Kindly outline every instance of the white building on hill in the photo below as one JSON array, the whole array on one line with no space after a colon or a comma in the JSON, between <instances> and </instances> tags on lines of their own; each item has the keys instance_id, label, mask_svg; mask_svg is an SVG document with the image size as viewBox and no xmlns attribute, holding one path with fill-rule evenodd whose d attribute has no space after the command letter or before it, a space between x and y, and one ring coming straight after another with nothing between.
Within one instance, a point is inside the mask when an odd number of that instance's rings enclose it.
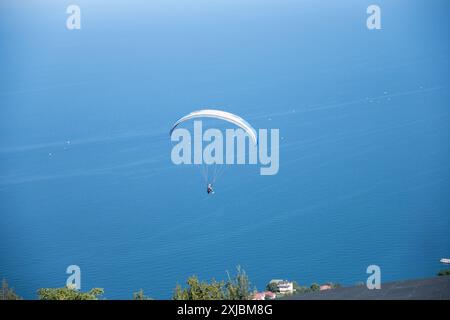
<instances>
[{"instance_id":1,"label":"white building on hill","mask_svg":"<svg viewBox=\"0 0 450 320\"><path fill-rule=\"evenodd\" d=\"M294 283L286 280L276 279L274 279L269 282L271 283L276 283L278 290L279 293L282 294L292 294L294 291L293 284Z\"/></svg>"}]
</instances>

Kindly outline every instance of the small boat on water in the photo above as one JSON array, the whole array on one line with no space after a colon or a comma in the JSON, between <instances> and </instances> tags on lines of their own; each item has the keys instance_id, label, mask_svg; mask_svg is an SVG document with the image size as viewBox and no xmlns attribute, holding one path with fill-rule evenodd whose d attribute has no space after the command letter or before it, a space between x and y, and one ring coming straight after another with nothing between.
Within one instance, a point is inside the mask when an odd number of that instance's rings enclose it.
<instances>
[{"instance_id":1,"label":"small boat on water","mask_svg":"<svg viewBox=\"0 0 450 320\"><path fill-rule=\"evenodd\" d=\"M444 258L443 258L439 260L441 261L440 262L444 264L450 264L450 259Z\"/></svg>"}]
</instances>

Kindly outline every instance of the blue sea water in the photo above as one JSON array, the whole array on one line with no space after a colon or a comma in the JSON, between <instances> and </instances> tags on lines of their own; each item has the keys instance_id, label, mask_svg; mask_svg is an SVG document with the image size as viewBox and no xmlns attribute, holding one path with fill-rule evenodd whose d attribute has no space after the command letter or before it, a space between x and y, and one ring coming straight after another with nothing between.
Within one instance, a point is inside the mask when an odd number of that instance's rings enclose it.
<instances>
[{"instance_id":1,"label":"blue sea water","mask_svg":"<svg viewBox=\"0 0 450 320\"><path fill-rule=\"evenodd\" d=\"M168 299L175 285L194 273L203 279L223 279L239 265L245 269L254 285L261 290L271 278L293 279L301 284L337 282L347 286L366 279L367 265L380 265L383 281L434 276L441 267L438 259L450 256L450 89L449 1L376 1L381 8L382 30L366 29L367 8L373 1L207 0L126 1L122 2L76 0L81 9L81 30L66 30L66 1L2 1L0 5L0 273L24 298L36 298L37 288L65 286L67 266L75 264L81 267L82 288L103 287L107 298L129 299L140 287L153 298ZM280 172L273 176L260 176L258 166L234 166L227 169L216 185L216 194L208 197L198 169L173 165L170 159L171 144L168 134L171 124L185 114L204 107L219 108L241 115L256 128L280 128Z\"/></svg>"}]
</instances>

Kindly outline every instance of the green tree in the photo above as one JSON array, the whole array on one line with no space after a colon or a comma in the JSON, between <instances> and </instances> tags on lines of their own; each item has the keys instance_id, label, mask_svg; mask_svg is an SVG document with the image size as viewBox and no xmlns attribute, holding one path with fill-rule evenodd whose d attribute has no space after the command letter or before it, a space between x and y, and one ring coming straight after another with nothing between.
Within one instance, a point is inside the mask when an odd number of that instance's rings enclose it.
<instances>
[{"instance_id":1,"label":"green tree","mask_svg":"<svg viewBox=\"0 0 450 320\"><path fill-rule=\"evenodd\" d=\"M187 290L182 288L178 283L174 290L174 292L172 298L174 300L188 300L188 294Z\"/></svg>"},{"instance_id":2,"label":"green tree","mask_svg":"<svg viewBox=\"0 0 450 320\"><path fill-rule=\"evenodd\" d=\"M185 288L179 285L175 287L172 298L174 300L244 300L249 299L251 292L249 278L243 269L238 265L236 274L233 278L228 274L228 281L217 281L213 278L210 282L204 281L200 281L197 276L193 275L187 279L187 287Z\"/></svg>"},{"instance_id":3,"label":"green tree","mask_svg":"<svg viewBox=\"0 0 450 320\"><path fill-rule=\"evenodd\" d=\"M228 280L225 284L225 298L228 300L246 300L250 298L251 292L251 284L247 275L245 271L239 266L237 266L236 275L232 279L227 271Z\"/></svg>"},{"instance_id":4,"label":"green tree","mask_svg":"<svg viewBox=\"0 0 450 320\"><path fill-rule=\"evenodd\" d=\"M64 287L62 288L43 288L38 290L38 298L41 300L98 300L100 296L104 294L104 290L100 288L94 288L87 292L81 292L76 289L68 287Z\"/></svg>"},{"instance_id":5,"label":"green tree","mask_svg":"<svg viewBox=\"0 0 450 320\"><path fill-rule=\"evenodd\" d=\"M154 300L150 297L145 295L143 289L141 289L138 291L133 293L133 300Z\"/></svg>"},{"instance_id":6,"label":"green tree","mask_svg":"<svg viewBox=\"0 0 450 320\"><path fill-rule=\"evenodd\" d=\"M293 286L294 292L298 292L296 291L301 290L301 288L299 284L295 281L293 281Z\"/></svg>"},{"instance_id":7,"label":"green tree","mask_svg":"<svg viewBox=\"0 0 450 320\"><path fill-rule=\"evenodd\" d=\"M319 291L320 289L320 285L316 283L312 283L310 287L311 291Z\"/></svg>"},{"instance_id":8,"label":"green tree","mask_svg":"<svg viewBox=\"0 0 450 320\"><path fill-rule=\"evenodd\" d=\"M22 300L22 298L15 293L14 289L10 287L5 279L3 279L2 282L2 286L0 290L0 300Z\"/></svg>"},{"instance_id":9,"label":"green tree","mask_svg":"<svg viewBox=\"0 0 450 320\"><path fill-rule=\"evenodd\" d=\"M274 292L272 293L277 293L278 291L278 284L275 282L269 282L266 286L266 290L269 291Z\"/></svg>"},{"instance_id":10,"label":"green tree","mask_svg":"<svg viewBox=\"0 0 450 320\"><path fill-rule=\"evenodd\" d=\"M302 286L301 286L295 281L293 281L293 285L294 293L296 294L309 292L311 291L310 287Z\"/></svg>"},{"instance_id":11,"label":"green tree","mask_svg":"<svg viewBox=\"0 0 450 320\"><path fill-rule=\"evenodd\" d=\"M224 295L223 286L224 288L224 282L218 282L213 279L210 284L206 281L200 281L197 276L193 275L187 279L187 288L182 289L179 285L175 288L173 296L173 300L223 300L225 296Z\"/></svg>"},{"instance_id":12,"label":"green tree","mask_svg":"<svg viewBox=\"0 0 450 320\"><path fill-rule=\"evenodd\" d=\"M438 276L449 276L450 274L450 269L442 269L444 270L440 270L438 273Z\"/></svg>"}]
</instances>

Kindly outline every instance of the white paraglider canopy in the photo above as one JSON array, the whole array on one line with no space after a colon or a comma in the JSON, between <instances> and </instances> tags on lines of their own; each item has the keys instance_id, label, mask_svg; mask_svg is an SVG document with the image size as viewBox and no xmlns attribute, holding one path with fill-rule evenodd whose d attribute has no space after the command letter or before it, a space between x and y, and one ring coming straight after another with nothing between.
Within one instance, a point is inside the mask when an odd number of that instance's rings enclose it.
<instances>
[{"instance_id":1,"label":"white paraglider canopy","mask_svg":"<svg viewBox=\"0 0 450 320\"><path fill-rule=\"evenodd\" d=\"M188 120L196 118L214 118L223 120L234 124L246 131L252 141L256 146L257 142L257 136L256 132L252 126L246 121L240 117L234 114L225 111L210 109L203 109L205 110L200 110L192 112L176 121L172 127L170 131L170 136L178 125Z\"/></svg>"}]
</instances>

